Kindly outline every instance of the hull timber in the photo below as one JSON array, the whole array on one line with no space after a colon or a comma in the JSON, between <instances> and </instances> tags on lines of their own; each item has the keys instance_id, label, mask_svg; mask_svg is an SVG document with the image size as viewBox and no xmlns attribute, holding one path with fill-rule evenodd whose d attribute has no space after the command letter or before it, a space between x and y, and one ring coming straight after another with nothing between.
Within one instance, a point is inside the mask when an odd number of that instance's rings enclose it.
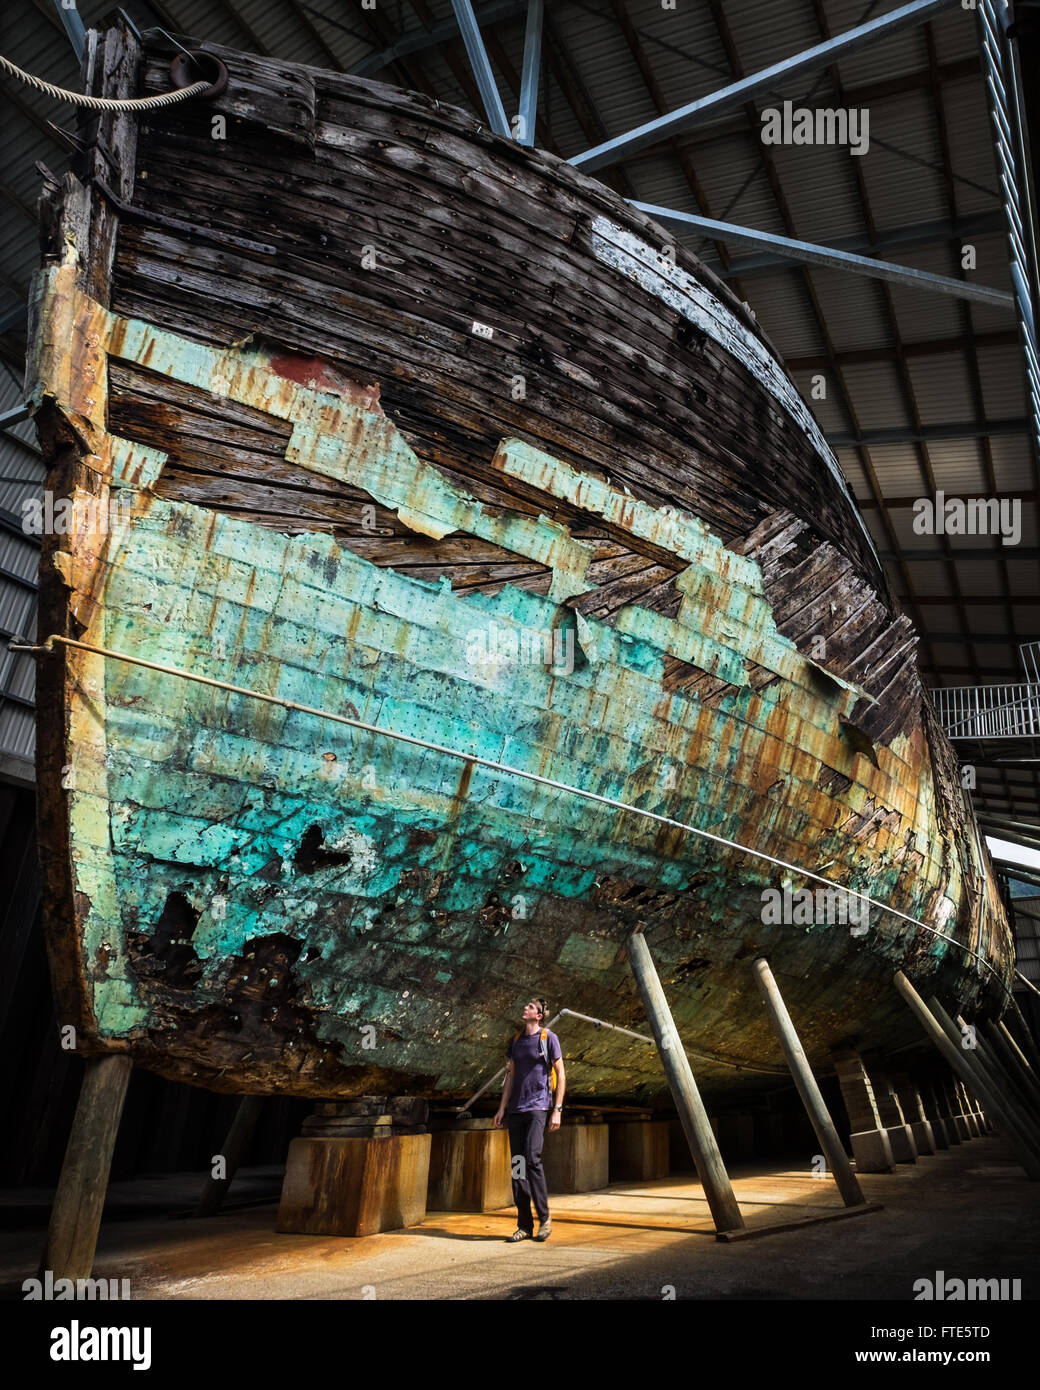
<instances>
[{"instance_id":1,"label":"hull timber","mask_svg":"<svg viewBox=\"0 0 1040 1390\"><path fill-rule=\"evenodd\" d=\"M102 507L116 525L43 537L41 631L278 698L274 704L79 648L58 646L40 662L39 784L49 946L61 1020L76 1022L84 1051L117 1050L168 1076L226 1090L346 1097L375 1089L464 1098L496 1067L519 1004L537 990L558 1006L642 1027L622 942L642 922L706 1091L773 1085L783 1057L758 1004L750 961L768 954L811 1059L843 1039L890 1049L918 1036L890 982L896 968L959 1007L1000 1013L1012 962L1011 937L950 748L934 722L916 673L913 629L895 610L866 532L816 425L746 308L655 224L551 156L499 140L466 115L377 84L215 49L231 70L224 97L163 112L146 126L106 116L75 177L44 190L44 264L36 283L30 384L56 497ZM975 954L877 911L868 931L762 923L762 889L786 884L782 870L676 829L435 751L305 713L303 705L540 775L682 821L848 884L947 932ZM564 1031L571 1093L648 1101L667 1090L644 1045L577 1025ZM167 88L168 43L114 29L89 41L87 89L115 96ZM214 114L227 116L227 140L212 139Z\"/></svg>"}]
</instances>

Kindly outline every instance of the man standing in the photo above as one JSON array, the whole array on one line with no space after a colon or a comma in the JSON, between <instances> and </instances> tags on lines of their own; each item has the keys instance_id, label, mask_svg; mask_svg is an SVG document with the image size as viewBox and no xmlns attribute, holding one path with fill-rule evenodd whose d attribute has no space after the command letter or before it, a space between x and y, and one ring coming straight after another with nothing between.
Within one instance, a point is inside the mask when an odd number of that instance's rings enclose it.
<instances>
[{"instance_id":1,"label":"man standing","mask_svg":"<svg viewBox=\"0 0 1040 1390\"><path fill-rule=\"evenodd\" d=\"M543 998L530 1000L523 1010L521 1034L508 1044L506 1076L499 1108L494 1118L494 1127L499 1128L508 1109L513 1195L518 1211L518 1228L508 1239L515 1242L529 1238L544 1241L552 1233L545 1177L541 1160L546 1124L551 1132L560 1127L565 1089L565 1077L559 1038L544 1026L549 1007ZM540 1223L537 1235L533 1231L532 1200ZM551 1076L554 1067L556 1074L555 1097L552 1089Z\"/></svg>"}]
</instances>

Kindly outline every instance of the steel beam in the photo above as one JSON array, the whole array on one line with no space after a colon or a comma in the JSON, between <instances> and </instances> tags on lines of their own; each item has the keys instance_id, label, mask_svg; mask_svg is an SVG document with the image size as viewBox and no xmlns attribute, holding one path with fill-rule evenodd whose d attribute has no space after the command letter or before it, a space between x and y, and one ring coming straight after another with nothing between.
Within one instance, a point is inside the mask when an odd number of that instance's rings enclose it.
<instances>
[{"instance_id":1,"label":"steel beam","mask_svg":"<svg viewBox=\"0 0 1040 1390\"><path fill-rule=\"evenodd\" d=\"M836 239L828 249L840 253L871 252L876 253L938 243L948 243L1001 232L1005 226L1003 212L989 211L964 216L955 222L949 220L915 224L879 232L874 242L866 234ZM727 280L765 273L786 266L792 256L780 253L746 257L733 261L728 269L722 268L714 272L722 279Z\"/></svg>"},{"instance_id":2,"label":"steel beam","mask_svg":"<svg viewBox=\"0 0 1040 1390\"><path fill-rule=\"evenodd\" d=\"M429 50L458 37L460 32L458 21L453 17L436 24L429 30L423 29L404 37L389 47L369 55L349 69L351 75L368 76L383 69L400 58ZM475 17L478 24L487 26L511 18L525 10L525 0L492 0L476 11Z\"/></svg>"},{"instance_id":3,"label":"steel beam","mask_svg":"<svg viewBox=\"0 0 1040 1390\"><path fill-rule=\"evenodd\" d=\"M521 82L519 113L521 121L519 143L529 146L533 145L536 126L544 0L528 0Z\"/></svg>"},{"instance_id":4,"label":"steel beam","mask_svg":"<svg viewBox=\"0 0 1040 1390\"><path fill-rule=\"evenodd\" d=\"M455 16L478 87L488 121L495 133L506 138L512 138L512 134L473 9L472 0L452 0Z\"/></svg>"},{"instance_id":5,"label":"steel beam","mask_svg":"<svg viewBox=\"0 0 1040 1390\"><path fill-rule=\"evenodd\" d=\"M941 12L958 4L960 0L913 0L909 4L757 72L572 158L569 163L587 172L606 167L633 152L704 123L770 89L778 82L788 82L793 78L829 65L844 57L876 44L889 35L925 22Z\"/></svg>"},{"instance_id":6,"label":"steel beam","mask_svg":"<svg viewBox=\"0 0 1040 1390\"><path fill-rule=\"evenodd\" d=\"M68 7L62 4L62 0L54 0L54 5L72 47L78 60L82 61L86 42L86 30L81 16L75 6L74 2Z\"/></svg>"},{"instance_id":7,"label":"steel beam","mask_svg":"<svg viewBox=\"0 0 1040 1390\"><path fill-rule=\"evenodd\" d=\"M858 433L834 433L826 436L831 448L910 443L982 438L1030 433L1031 423L1029 417L1014 417L980 423L970 421L923 427L919 430L908 427L896 427L862 431ZM1021 558L1023 551L1016 546L1014 558Z\"/></svg>"},{"instance_id":8,"label":"steel beam","mask_svg":"<svg viewBox=\"0 0 1040 1390\"><path fill-rule=\"evenodd\" d=\"M714 238L777 251L783 258L845 271L1003 308L1014 309L1016 301L1013 293L862 256L849 251L794 239L704 217L700 215L633 201L632 206L658 220L696 229Z\"/></svg>"}]
</instances>

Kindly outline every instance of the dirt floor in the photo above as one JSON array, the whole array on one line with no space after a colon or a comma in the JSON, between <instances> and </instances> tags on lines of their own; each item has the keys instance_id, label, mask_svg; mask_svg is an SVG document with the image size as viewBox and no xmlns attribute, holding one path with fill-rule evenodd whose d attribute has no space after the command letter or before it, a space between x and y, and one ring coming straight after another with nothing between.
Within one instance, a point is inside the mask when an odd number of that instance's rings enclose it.
<instances>
[{"instance_id":1,"label":"dirt floor","mask_svg":"<svg viewBox=\"0 0 1040 1390\"><path fill-rule=\"evenodd\" d=\"M552 1199L553 1233L546 1243L505 1244L516 1213L463 1214L429 1212L423 1226L356 1239L276 1234L272 1203L235 1209L205 1220L138 1214L165 1189L170 1206L191 1202L192 1185L183 1175L130 1186L118 1220L107 1220L101 1232L94 1277L129 1278L132 1299L450 1299L780 1299L913 1300L915 1281L944 1272L946 1277L1020 1279L1022 1300L1035 1299L1040 1288L1040 1185L1028 1181L1000 1138L983 1138L900 1168L892 1175L862 1175L864 1195L885 1209L731 1244L717 1243L699 1183L688 1175ZM733 1168L734 1188L747 1224L754 1227L838 1213L842 1206L833 1183L783 1165ZM0 1280L8 1297L21 1297L20 1280L34 1273L42 1241L38 1228L6 1233L0 1258ZM262 1195L265 1174L249 1173L235 1195Z\"/></svg>"}]
</instances>

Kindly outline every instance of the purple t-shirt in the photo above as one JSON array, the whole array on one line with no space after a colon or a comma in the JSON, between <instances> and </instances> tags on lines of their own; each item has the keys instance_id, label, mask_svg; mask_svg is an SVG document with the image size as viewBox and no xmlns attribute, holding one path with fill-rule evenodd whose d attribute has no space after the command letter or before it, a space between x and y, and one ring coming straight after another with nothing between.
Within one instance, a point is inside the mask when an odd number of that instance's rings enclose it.
<instances>
[{"instance_id":1,"label":"purple t-shirt","mask_svg":"<svg viewBox=\"0 0 1040 1390\"><path fill-rule=\"evenodd\" d=\"M509 1113L551 1109L553 1103L550 1085L550 1068L546 1066L541 1053L541 1029L532 1034L522 1033L519 1039L512 1039L507 1046L507 1055L514 1063L514 1074L509 1106ZM559 1060L562 1054L558 1037L550 1030L546 1030L546 1046L550 1063Z\"/></svg>"}]
</instances>

